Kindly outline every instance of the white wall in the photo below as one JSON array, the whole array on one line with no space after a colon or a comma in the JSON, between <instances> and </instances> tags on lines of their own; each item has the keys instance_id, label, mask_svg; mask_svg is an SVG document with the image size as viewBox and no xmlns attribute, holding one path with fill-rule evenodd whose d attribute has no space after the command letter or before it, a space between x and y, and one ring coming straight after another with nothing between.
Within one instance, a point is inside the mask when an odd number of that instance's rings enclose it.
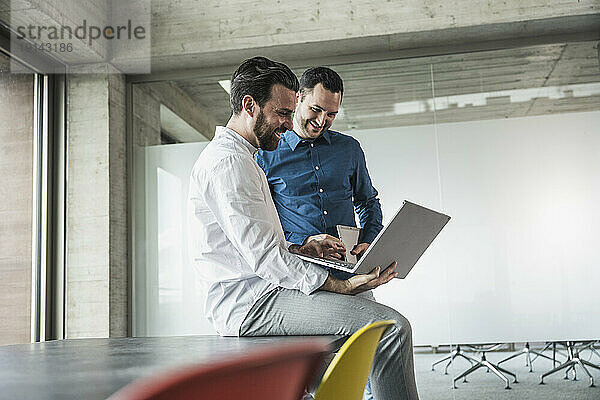
<instances>
[{"instance_id":1,"label":"white wall","mask_svg":"<svg viewBox=\"0 0 600 400\"><path fill-rule=\"evenodd\" d=\"M352 132L365 151L371 176L380 193L386 222L405 198L452 215L451 221L405 280L397 280L376 290L376 298L406 314L413 324L415 343L420 345L464 342L533 341L600 337L600 320L593 317L600 306L600 296L595 295L600 277L600 252L596 247L600 228L600 112L449 124L422 126ZM145 251L145 270L140 264L136 269L136 335L215 334L203 316L201 290L195 279L187 254L186 204L189 173L205 142L140 148L145 172L145 241L136 233L137 251Z\"/></svg>"},{"instance_id":2,"label":"white wall","mask_svg":"<svg viewBox=\"0 0 600 400\"><path fill-rule=\"evenodd\" d=\"M413 323L415 344L426 344L600 338L600 320L594 317L600 306L600 297L596 293L600 279L600 251L597 246L600 228L600 111L534 117L358 131L352 133L362 144L374 184L380 193L386 221L406 198L452 215L452 220L404 281L395 281L376 290L376 298L406 315Z\"/></svg>"}]
</instances>

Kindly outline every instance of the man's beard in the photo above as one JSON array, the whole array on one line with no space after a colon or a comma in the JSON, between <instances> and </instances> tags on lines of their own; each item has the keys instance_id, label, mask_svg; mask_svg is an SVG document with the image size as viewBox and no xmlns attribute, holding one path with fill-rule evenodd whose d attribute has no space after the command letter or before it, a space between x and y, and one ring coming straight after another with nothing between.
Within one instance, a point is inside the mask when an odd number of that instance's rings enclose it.
<instances>
[{"instance_id":1,"label":"man's beard","mask_svg":"<svg viewBox=\"0 0 600 400\"><path fill-rule=\"evenodd\" d=\"M264 114L261 109L258 115L254 129L254 133L257 138L259 144L259 148L267 151L271 151L276 149L279 143L279 139L276 133L279 132L283 133L287 130L282 126L276 129L271 128L265 121Z\"/></svg>"}]
</instances>

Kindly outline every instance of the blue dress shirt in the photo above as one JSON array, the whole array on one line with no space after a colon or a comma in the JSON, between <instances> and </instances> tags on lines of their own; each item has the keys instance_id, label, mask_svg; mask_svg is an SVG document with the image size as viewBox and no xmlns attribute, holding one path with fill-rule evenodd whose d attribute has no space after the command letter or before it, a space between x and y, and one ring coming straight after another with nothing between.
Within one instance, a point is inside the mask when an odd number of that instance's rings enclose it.
<instances>
[{"instance_id":1,"label":"blue dress shirt","mask_svg":"<svg viewBox=\"0 0 600 400\"><path fill-rule=\"evenodd\" d=\"M256 157L258 164L265 172L287 241L301 245L311 235L326 233L337 236L336 225L356 226L355 209L362 227L359 243L366 242L371 243L382 228L382 213L377 191L372 185L366 166L365 157L358 141L351 137L330 129L314 140L303 140L293 131L287 131L281 136L278 148L273 151L259 150Z\"/></svg>"}]
</instances>

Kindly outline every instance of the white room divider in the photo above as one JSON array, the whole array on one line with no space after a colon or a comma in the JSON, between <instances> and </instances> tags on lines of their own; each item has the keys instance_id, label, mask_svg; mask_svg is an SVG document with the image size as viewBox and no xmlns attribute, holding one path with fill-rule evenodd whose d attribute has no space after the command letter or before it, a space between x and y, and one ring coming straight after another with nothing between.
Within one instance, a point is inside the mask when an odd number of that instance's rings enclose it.
<instances>
[{"instance_id":1,"label":"white room divider","mask_svg":"<svg viewBox=\"0 0 600 400\"><path fill-rule=\"evenodd\" d=\"M362 144L374 184L379 191L385 218L392 216L405 198L450 214L452 219L406 280L393 282L376 290L377 299L401 311L413 322L415 344L471 343L556 340L561 339L597 339L600 335L600 319L596 317L600 304L599 288L600 277L600 111L546 116L394 128L351 132Z\"/></svg>"},{"instance_id":2,"label":"white room divider","mask_svg":"<svg viewBox=\"0 0 600 400\"><path fill-rule=\"evenodd\" d=\"M179 144L139 147L135 158L139 163L136 167L137 176L136 182L142 182L146 184L136 186L136 257L134 294L135 336L181 335L188 334L216 334L209 322L204 318L202 288L196 279L193 264L188 256L187 203L189 180L192 167L197 158L209 142L196 142Z\"/></svg>"},{"instance_id":3,"label":"white room divider","mask_svg":"<svg viewBox=\"0 0 600 400\"><path fill-rule=\"evenodd\" d=\"M600 297L597 292L600 281L600 172L600 111L546 116L382 129L351 132L362 144L374 184L379 191L386 221L407 199L452 215L451 221L405 280L397 280L376 290L376 298L406 315L413 324L415 345L433 344L591 339L600 337L600 319L595 317L600 305ZM143 200L136 209L136 253L144 252L145 263L136 265L136 326L138 335L197 334L215 334L203 315L202 288L196 283L192 265L187 256L187 195L189 175L194 162L206 143L190 143L141 148L136 160L144 160L145 186Z\"/></svg>"}]
</instances>

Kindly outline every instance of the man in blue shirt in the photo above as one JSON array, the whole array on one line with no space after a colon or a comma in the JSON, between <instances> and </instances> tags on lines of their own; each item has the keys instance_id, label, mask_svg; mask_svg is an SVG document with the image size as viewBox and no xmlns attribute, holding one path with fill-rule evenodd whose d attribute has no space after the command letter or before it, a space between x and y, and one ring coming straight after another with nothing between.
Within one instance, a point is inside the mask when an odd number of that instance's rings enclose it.
<instances>
[{"instance_id":1,"label":"man in blue shirt","mask_svg":"<svg viewBox=\"0 0 600 400\"><path fill-rule=\"evenodd\" d=\"M336 225L356 226L355 211L359 218L362 229L357 246L352 250L352 254L361 256L382 228L382 214L377 192L373 186L366 166L365 157L358 141L351 137L329 129L337 116L343 96L343 81L336 72L326 67L317 67L306 70L301 78L292 130L286 132L281 136L278 148L273 151L260 150L257 155L257 162L265 172L286 238L290 242L303 246L311 236L322 234L337 236ZM339 279L348 279L348 274L341 271L329 271Z\"/></svg>"},{"instance_id":2,"label":"man in blue shirt","mask_svg":"<svg viewBox=\"0 0 600 400\"><path fill-rule=\"evenodd\" d=\"M337 236L336 225L356 226L355 211L360 220L361 231L357 245L350 252L360 257L383 228L381 206L367 169L364 154L358 141L351 137L329 129L337 116L343 96L343 81L335 71L325 67L314 67L304 72L300 80L300 89L297 95L297 104L293 121L293 130L285 132L280 138L279 145L274 151L259 150L256 157L258 165L265 171L271 192L287 241L300 245L307 243L312 238L325 235ZM348 279L352 274L330 268L329 273L339 279ZM373 399L369 380L365 391L364 400ZM374 300L372 292L367 291L362 296Z\"/></svg>"},{"instance_id":3,"label":"man in blue shirt","mask_svg":"<svg viewBox=\"0 0 600 400\"><path fill-rule=\"evenodd\" d=\"M337 235L336 225L356 226L355 210L360 221L361 231L357 244L350 253L361 257L383 227L380 203L368 173L364 154L357 140L349 136L329 129L338 113L344 92L342 78L331 68L317 67L306 70L300 79L300 89L296 96L297 101L292 130L282 134L276 149L272 151L259 150L256 156L257 163L264 170L287 242L303 245L313 238L322 239ZM352 274L331 268L329 274L338 279L348 279ZM370 379L365 390L364 399L372 400ZM359 295L370 300L375 300L370 290Z\"/></svg>"}]
</instances>

